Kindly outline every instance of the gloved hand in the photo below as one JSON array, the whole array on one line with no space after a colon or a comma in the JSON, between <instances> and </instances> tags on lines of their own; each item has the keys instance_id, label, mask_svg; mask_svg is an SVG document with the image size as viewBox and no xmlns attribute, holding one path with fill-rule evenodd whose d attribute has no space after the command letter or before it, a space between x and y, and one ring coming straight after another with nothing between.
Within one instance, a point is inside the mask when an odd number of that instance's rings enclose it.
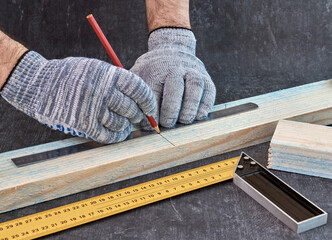
<instances>
[{"instance_id":1,"label":"gloved hand","mask_svg":"<svg viewBox=\"0 0 332 240\"><path fill-rule=\"evenodd\" d=\"M216 92L215 86L205 68L204 64L195 56L196 40L192 31L186 29L172 28L163 28L153 31L150 35L148 45L148 52L138 58L135 64L130 70L142 78L148 84L155 94L158 107L153 115L157 121L159 116L159 122L161 126L168 127L173 127L177 121L185 124L189 124L196 120L201 120L205 118L214 104ZM143 120L142 124L143 128L150 128L147 121Z\"/></svg>"},{"instance_id":2,"label":"gloved hand","mask_svg":"<svg viewBox=\"0 0 332 240\"><path fill-rule=\"evenodd\" d=\"M2 97L16 108L51 128L82 137L87 137L99 142L108 143L123 141L131 132L132 123L138 123L145 117L143 113L149 114L155 110L156 104L154 94L141 78L124 69L113 66L105 62L95 59L76 57L71 57L60 60L47 60L36 52L29 51L20 61L11 74L1 93Z\"/></svg>"}]
</instances>

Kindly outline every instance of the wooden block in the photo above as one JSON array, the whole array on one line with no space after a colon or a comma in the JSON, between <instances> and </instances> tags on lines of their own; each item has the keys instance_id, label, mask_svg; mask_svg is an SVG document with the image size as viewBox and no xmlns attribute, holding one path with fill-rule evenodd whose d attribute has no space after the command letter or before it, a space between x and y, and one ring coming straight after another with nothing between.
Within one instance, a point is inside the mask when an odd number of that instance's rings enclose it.
<instances>
[{"instance_id":1,"label":"wooden block","mask_svg":"<svg viewBox=\"0 0 332 240\"><path fill-rule=\"evenodd\" d=\"M71 194L141 175L172 167L207 157L257 144L270 141L278 121L282 119L288 119L319 124L332 124L332 79L318 82L219 105L214 107L215 111L249 102L253 102L259 105L258 109L248 112L213 120L168 131L163 134L172 144L156 134L98 148L19 168L14 165L10 158L17 157L78 144L87 140L75 138L41 145L0 154L0 212L6 211Z\"/></svg>"},{"instance_id":2,"label":"wooden block","mask_svg":"<svg viewBox=\"0 0 332 240\"><path fill-rule=\"evenodd\" d=\"M322 177L332 178L332 127L322 126L313 124L281 120L278 124L275 132L272 138L269 151L268 168L281 170Z\"/></svg>"}]
</instances>

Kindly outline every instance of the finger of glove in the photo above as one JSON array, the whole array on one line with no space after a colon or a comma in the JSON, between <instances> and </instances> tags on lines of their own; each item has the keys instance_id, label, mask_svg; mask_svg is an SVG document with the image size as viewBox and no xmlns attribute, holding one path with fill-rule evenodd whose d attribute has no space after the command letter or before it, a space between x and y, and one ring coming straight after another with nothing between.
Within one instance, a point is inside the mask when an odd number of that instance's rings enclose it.
<instances>
[{"instance_id":1,"label":"finger of glove","mask_svg":"<svg viewBox=\"0 0 332 240\"><path fill-rule=\"evenodd\" d=\"M189 71L185 76L185 86L183 102L179 116L179 122L186 124L190 124L194 121L197 114L202 97L204 88L204 82L202 78L200 77L200 73L195 71Z\"/></svg>"},{"instance_id":2,"label":"finger of glove","mask_svg":"<svg viewBox=\"0 0 332 240\"><path fill-rule=\"evenodd\" d=\"M157 106L154 111L151 112L149 116L153 116L157 123L159 122L159 109L160 109L163 92L163 84L155 78L153 82L151 82L150 87L155 95L156 103ZM141 122L141 127L145 130L147 130L152 131L153 129L150 123L145 116Z\"/></svg>"},{"instance_id":3,"label":"finger of glove","mask_svg":"<svg viewBox=\"0 0 332 240\"><path fill-rule=\"evenodd\" d=\"M170 75L169 75L165 81L163 93L163 98L161 103L160 114L160 124L161 126L169 128L174 126L177 121L181 107L183 95L184 93L184 83L183 76L179 74L176 75L174 74Z\"/></svg>"},{"instance_id":4,"label":"finger of glove","mask_svg":"<svg viewBox=\"0 0 332 240\"><path fill-rule=\"evenodd\" d=\"M143 119L144 115L142 111L133 99L130 98L119 91L116 91L110 95L110 98L108 104L108 108L119 116L129 119L130 122L134 123L138 123Z\"/></svg>"},{"instance_id":5,"label":"finger of glove","mask_svg":"<svg viewBox=\"0 0 332 240\"><path fill-rule=\"evenodd\" d=\"M133 73L126 70L126 74L122 74L119 76L119 80L117 82L117 88L124 94L136 102L139 107L145 114L149 114L155 110L156 106L156 102L155 97L152 91L146 83L138 76Z\"/></svg>"},{"instance_id":6,"label":"finger of glove","mask_svg":"<svg viewBox=\"0 0 332 240\"><path fill-rule=\"evenodd\" d=\"M97 129L98 135L93 137L90 137L94 140L102 143L106 143L106 144L119 142L123 141L128 137L131 132L132 128L132 124L131 124L126 128L122 131L116 132L114 132L106 128L102 125L100 124Z\"/></svg>"},{"instance_id":7,"label":"finger of glove","mask_svg":"<svg viewBox=\"0 0 332 240\"><path fill-rule=\"evenodd\" d=\"M125 117L121 116L114 112L108 109L107 108L99 118L99 122L106 128L111 131L119 132L120 131L124 131L130 124L129 120Z\"/></svg>"},{"instance_id":8,"label":"finger of glove","mask_svg":"<svg viewBox=\"0 0 332 240\"><path fill-rule=\"evenodd\" d=\"M199 106L196 118L196 120L202 120L206 118L208 114L211 110L214 104L216 95L216 88L212 80L209 75L205 78L205 86L201 102Z\"/></svg>"}]
</instances>

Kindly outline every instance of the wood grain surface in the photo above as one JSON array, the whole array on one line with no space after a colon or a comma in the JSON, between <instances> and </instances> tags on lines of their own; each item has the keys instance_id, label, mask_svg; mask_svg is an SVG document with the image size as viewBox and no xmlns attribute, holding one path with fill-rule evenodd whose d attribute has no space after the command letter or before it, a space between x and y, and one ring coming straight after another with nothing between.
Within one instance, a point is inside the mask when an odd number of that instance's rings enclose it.
<instances>
[{"instance_id":1,"label":"wood grain surface","mask_svg":"<svg viewBox=\"0 0 332 240\"><path fill-rule=\"evenodd\" d=\"M260 107L255 110L180 128L164 132L163 136L169 141L157 134L147 136L82 152L61 157L51 160L19 168L12 164L11 158L43 151L48 147L58 148L70 144L75 144L81 140L66 140L62 143L56 142L25 149L0 154L0 212L3 212L86 190L111 183L160 170L165 169L207 157L269 141L273 134L278 120L283 119L292 119L319 124L332 124L332 99L327 97L332 96L332 79L318 82L237 101L214 107L214 110L249 102L254 102Z\"/></svg>"},{"instance_id":2,"label":"wood grain surface","mask_svg":"<svg viewBox=\"0 0 332 240\"><path fill-rule=\"evenodd\" d=\"M269 152L268 164L268 168L311 175L321 177L332 178L332 128L327 126L323 126L312 124L281 120L278 124L275 132L271 140Z\"/></svg>"}]
</instances>

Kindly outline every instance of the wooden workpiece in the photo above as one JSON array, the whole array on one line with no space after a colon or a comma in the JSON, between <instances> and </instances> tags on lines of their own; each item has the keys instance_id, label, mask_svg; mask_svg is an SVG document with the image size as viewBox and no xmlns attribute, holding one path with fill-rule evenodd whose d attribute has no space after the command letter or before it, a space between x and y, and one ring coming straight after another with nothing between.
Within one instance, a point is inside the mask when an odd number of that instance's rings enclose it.
<instances>
[{"instance_id":1,"label":"wooden workpiece","mask_svg":"<svg viewBox=\"0 0 332 240\"><path fill-rule=\"evenodd\" d=\"M281 120L278 124L275 132L272 138L269 151L268 168L292 172L328 178L332 178L332 127L318 125L291 121Z\"/></svg>"},{"instance_id":2,"label":"wooden workpiece","mask_svg":"<svg viewBox=\"0 0 332 240\"><path fill-rule=\"evenodd\" d=\"M0 154L0 212L3 212L75 193L111 183L175 166L207 157L261 143L269 141L273 134L278 121L282 119L290 119L298 121L325 125L332 124L332 79L314 83L214 106L214 111L250 102L258 104L259 108L252 111L243 113L163 132L163 136L168 139L170 143L158 134L151 135L83 152L61 157L51 160L19 168L14 165L10 158L18 157L74 145L88 141L84 139L74 138L12 151Z\"/></svg>"}]
</instances>

